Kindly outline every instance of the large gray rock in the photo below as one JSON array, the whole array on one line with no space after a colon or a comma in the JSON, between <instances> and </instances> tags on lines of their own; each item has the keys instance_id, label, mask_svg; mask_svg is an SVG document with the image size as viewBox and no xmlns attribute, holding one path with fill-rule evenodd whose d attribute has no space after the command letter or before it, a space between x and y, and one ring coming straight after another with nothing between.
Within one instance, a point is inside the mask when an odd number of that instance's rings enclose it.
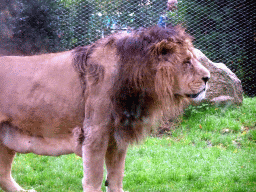
<instances>
[{"instance_id":1,"label":"large gray rock","mask_svg":"<svg viewBox=\"0 0 256 192\"><path fill-rule=\"evenodd\" d=\"M226 65L222 63L215 63L209 60L200 50L196 49L195 48L194 52L197 57L202 64L210 71L211 75L208 85L209 86L207 91L205 100L212 103L217 104L238 104L238 105L242 104L243 100L243 91L241 82L235 74L229 69L228 69Z\"/></svg>"}]
</instances>

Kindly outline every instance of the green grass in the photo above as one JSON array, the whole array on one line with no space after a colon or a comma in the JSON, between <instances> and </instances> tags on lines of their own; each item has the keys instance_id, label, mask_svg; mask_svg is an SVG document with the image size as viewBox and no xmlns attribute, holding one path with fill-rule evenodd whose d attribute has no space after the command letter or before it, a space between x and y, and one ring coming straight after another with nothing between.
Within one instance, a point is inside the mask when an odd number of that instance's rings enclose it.
<instances>
[{"instance_id":1,"label":"green grass","mask_svg":"<svg viewBox=\"0 0 256 192\"><path fill-rule=\"evenodd\" d=\"M151 191L155 192L186 191L216 192L223 191L241 192L246 191L256 191L256 98L245 98L242 106L221 106L217 107L206 104L196 107L190 107L176 124L176 128L171 130L169 135L161 137L149 137L142 145L130 147L127 155L124 182L124 190L131 192L144 192ZM82 191L81 180L83 176L82 169L82 161L79 157L72 155L57 157L51 157L39 156L31 154L17 154L13 167L13 176L20 185L27 189L33 188L38 191L54 191L58 192L63 191ZM105 191L104 185L101 189Z\"/></svg>"}]
</instances>

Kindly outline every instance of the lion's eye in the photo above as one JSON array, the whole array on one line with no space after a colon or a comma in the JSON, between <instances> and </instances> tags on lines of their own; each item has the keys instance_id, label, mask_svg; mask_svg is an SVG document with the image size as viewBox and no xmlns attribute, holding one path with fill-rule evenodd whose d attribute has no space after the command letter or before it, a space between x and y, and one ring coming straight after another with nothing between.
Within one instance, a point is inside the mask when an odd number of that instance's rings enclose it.
<instances>
[{"instance_id":1,"label":"lion's eye","mask_svg":"<svg viewBox=\"0 0 256 192\"><path fill-rule=\"evenodd\" d=\"M188 66L192 65L191 60L188 60L183 63Z\"/></svg>"},{"instance_id":2,"label":"lion's eye","mask_svg":"<svg viewBox=\"0 0 256 192\"><path fill-rule=\"evenodd\" d=\"M186 60L185 62L184 60L183 66L183 70L186 71L193 70L193 66L191 60Z\"/></svg>"}]
</instances>

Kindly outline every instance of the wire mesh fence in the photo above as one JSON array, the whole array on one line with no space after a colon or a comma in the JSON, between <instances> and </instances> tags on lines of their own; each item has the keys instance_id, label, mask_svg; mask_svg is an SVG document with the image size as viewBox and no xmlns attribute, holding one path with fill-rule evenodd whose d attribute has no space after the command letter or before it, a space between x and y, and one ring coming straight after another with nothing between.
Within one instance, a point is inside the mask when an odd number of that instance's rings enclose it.
<instances>
[{"instance_id":1,"label":"wire mesh fence","mask_svg":"<svg viewBox=\"0 0 256 192\"><path fill-rule=\"evenodd\" d=\"M118 31L124 31L129 32L132 30L150 26L157 24L163 26L181 24L187 28L187 31L195 37L195 47L201 50L211 61L225 63L239 78L242 82L244 91L247 95L256 96L256 51L255 9L256 2L252 0L35 0L1 0L0 8L1 12L0 17L0 48L15 53L26 55L44 52L53 52L71 49L77 46L92 43L98 39Z\"/></svg>"}]
</instances>

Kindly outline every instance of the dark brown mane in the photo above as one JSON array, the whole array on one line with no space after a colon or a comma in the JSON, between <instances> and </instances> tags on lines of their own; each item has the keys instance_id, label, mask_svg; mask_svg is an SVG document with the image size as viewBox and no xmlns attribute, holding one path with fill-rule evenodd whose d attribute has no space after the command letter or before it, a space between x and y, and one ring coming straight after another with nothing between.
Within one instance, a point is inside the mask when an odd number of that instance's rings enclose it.
<instances>
[{"instance_id":1,"label":"dark brown mane","mask_svg":"<svg viewBox=\"0 0 256 192\"><path fill-rule=\"evenodd\" d=\"M120 120L117 124L123 127L117 127L115 132L118 133L119 138L127 138L127 140L139 140L144 130L142 125L143 121L157 111L157 108L166 109L170 107L174 110L180 110L183 99L173 95L172 90L172 85L170 85L170 78L172 78L172 67L167 67L161 66L161 63L170 58L170 54L175 53L177 58L173 58L173 66L176 62L180 62L183 58L176 49L187 48L188 44L186 41L192 42L189 35L185 34L183 29L179 27L161 28L163 27L154 26L154 27L135 32L134 35L123 38L117 40L116 45L117 53L120 58L120 61L118 67L118 74L115 80L115 85L112 91L112 100L115 106L115 110L118 114ZM176 111L172 111L172 113L179 113Z\"/></svg>"},{"instance_id":2,"label":"dark brown mane","mask_svg":"<svg viewBox=\"0 0 256 192\"><path fill-rule=\"evenodd\" d=\"M182 52L190 46L192 39L189 35L185 33L184 29L178 26L165 28L157 26L136 31L129 35L116 34L112 35L107 38L99 40L90 46L83 47L79 47L74 50L74 65L80 74L84 87L85 85L85 76L93 72L96 82L99 77L104 75L104 67L96 63L87 63L89 59L97 47L109 47L116 50L116 55L119 59L117 64L117 72L111 89L108 93L111 99L113 108L112 116L115 121L115 136L117 140L125 140L129 142L136 140L138 141L143 134L143 126L145 119L163 110L171 109L170 114L174 115L183 108L183 98L173 94L172 89L173 73L176 64L184 60ZM172 66L165 66L165 62L171 60Z\"/></svg>"},{"instance_id":3,"label":"dark brown mane","mask_svg":"<svg viewBox=\"0 0 256 192\"><path fill-rule=\"evenodd\" d=\"M167 28L163 28L158 26L154 26L146 29L142 29L138 31L135 31L133 36L129 36L124 38L119 39L116 43L116 46L121 59L121 60L125 61L129 58L130 59L132 55L135 61L135 59L149 59L151 54L150 49L151 46L160 42L164 40L175 43L184 44L186 40L190 40L191 42L191 37L187 34L185 33L184 29L179 26L174 26L176 27L171 26ZM167 47L163 47L167 49L160 50L163 52L159 53L160 54L166 54L170 51Z\"/></svg>"}]
</instances>

